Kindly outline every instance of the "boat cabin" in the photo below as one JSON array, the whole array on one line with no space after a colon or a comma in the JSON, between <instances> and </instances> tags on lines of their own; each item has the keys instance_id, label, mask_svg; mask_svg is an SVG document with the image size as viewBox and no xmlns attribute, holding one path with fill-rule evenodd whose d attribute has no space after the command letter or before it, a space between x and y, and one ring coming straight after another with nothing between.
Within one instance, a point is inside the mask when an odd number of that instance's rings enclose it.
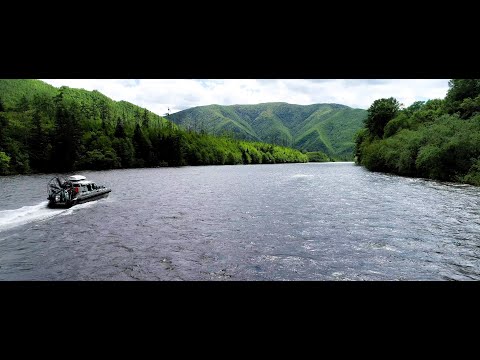
<instances>
[{"instance_id":1,"label":"boat cabin","mask_svg":"<svg viewBox=\"0 0 480 360\"><path fill-rule=\"evenodd\" d=\"M67 180L71 182L73 187L74 187L74 192L81 195L81 194L88 193L92 191L96 191L102 187L96 185L94 182L88 180L87 181L85 176L79 175L72 175L74 176L70 176Z\"/></svg>"}]
</instances>

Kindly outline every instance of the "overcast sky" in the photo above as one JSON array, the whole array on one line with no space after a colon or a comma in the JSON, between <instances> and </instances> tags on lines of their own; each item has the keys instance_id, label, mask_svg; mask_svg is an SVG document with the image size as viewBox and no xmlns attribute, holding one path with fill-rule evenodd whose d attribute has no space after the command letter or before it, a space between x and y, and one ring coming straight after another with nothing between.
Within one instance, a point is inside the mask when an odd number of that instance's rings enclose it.
<instances>
[{"instance_id":1,"label":"overcast sky","mask_svg":"<svg viewBox=\"0 0 480 360\"><path fill-rule=\"evenodd\" d=\"M339 103L355 108L367 109L375 99L394 97L406 106L410 105L415 101L424 101L437 98L444 98L448 89L448 79L403 79L399 80L383 79L306 79L270 79L266 80L256 79L228 79L224 80L178 79L117 79L41 79L46 82L57 87L64 85L75 88L82 88L88 90L97 90L114 100L124 100L148 109L160 115L164 115L170 107L170 113L197 106L215 104L223 105L244 104L252 104L268 102L285 102L293 104Z\"/></svg>"}]
</instances>

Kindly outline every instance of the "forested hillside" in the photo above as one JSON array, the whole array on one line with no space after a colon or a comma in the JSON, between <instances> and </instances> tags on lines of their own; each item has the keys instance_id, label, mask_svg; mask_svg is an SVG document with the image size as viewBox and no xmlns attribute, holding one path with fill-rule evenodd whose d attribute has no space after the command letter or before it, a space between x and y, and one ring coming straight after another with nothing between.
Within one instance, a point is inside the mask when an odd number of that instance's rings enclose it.
<instances>
[{"instance_id":1,"label":"forested hillside","mask_svg":"<svg viewBox=\"0 0 480 360\"><path fill-rule=\"evenodd\" d=\"M102 169L189 165L307 162L307 156L296 150L257 142L238 141L225 136L218 137L181 129L170 121L145 109L124 101L116 102L97 91L89 91L64 87L58 89L38 80L9 80L0 80L0 174L23 174L35 172L66 172L84 169Z\"/></svg>"},{"instance_id":2,"label":"forested hillside","mask_svg":"<svg viewBox=\"0 0 480 360\"><path fill-rule=\"evenodd\" d=\"M178 112L171 115L172 121L186 128L200 130L212 134L221 134L228 133L239 139L257 140L296 148L303 151L314 152L320 151L333 158L344 160L353 160L354 138L355 133L363 126L363 121L366 116L366 111L361 109L354 109L344 105L331 104L298 105L283 103L266 103L253 105L235 105L227 106L213 105L196 107Z\"/></svg>"},{"instance_id":3,"label":"forested hillside","mask_svg":"<svg viewBox=\"0 0 480 360\"><path fill-rule=\"evenodd\" d=\"M449 89L444 99L436 99L425 102L417 102L402 110L398 101L393 98L385 98L377 100L370 106L364 128L358 132L356 140L356 162L373 171L391 172L396 174L480 185L480 79L456 79L449 82Z\"/></svg>"}]
</instances>

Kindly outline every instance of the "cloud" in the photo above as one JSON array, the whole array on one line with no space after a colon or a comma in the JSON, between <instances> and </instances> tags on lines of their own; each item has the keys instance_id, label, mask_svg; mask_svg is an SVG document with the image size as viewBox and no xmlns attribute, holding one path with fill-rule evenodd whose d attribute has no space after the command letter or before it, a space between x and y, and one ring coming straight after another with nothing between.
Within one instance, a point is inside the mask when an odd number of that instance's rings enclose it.
<instances>
[{"instance_id":1,"label":"cloud","mask_svg":"<svg viewBox=\"0 0 480 360\"><path fill-rule=\"evenodd\" d=\"M129 79L119 82L122 84L127 87L136 87L140 85L140 79Z\"/></svg>"},{"instance_id":2,"label":"cloud","mask_svg":"<svg viewBox=\"0 0 480 360\"><path fill-rule=\"evenodd\" d=\"M384 79L361 79L363 80L355 79L348 79L343 81L346 86L358 86L373 85L371 86L387 84L392 80Z\"/></svg>"},{"instance_id":3,"label":"cloud","mask_svg":"<svg viewBox=\"0 0 480 360\"><path fill-rule=\"evenodd\" d=\"M96 89L114 100L124 100L146 108L158 114L164 115L170 107L171 112L176 112L191 107L214 104L224 105L243 104L252 104L268 102L285 102L304 105L318 103L337 103L346 105L351 107L367 109L376 99L394 97L406 106L410 105L415 101L445 97L448 87L448 79L141 79L47 79L46 82L58 87L65 85L71 87L92 90Z\"/></svg>"},{"instance_id":4,"label":"cloud","mask_svg":"<svg viewBox=\"0 0 480 360\"><path fill-rule=\"evenodd\" d=\"M336 79L306 79L306 81L314 83L317 83L321 84L337 81Z\"/></svg>"}]
</instances>

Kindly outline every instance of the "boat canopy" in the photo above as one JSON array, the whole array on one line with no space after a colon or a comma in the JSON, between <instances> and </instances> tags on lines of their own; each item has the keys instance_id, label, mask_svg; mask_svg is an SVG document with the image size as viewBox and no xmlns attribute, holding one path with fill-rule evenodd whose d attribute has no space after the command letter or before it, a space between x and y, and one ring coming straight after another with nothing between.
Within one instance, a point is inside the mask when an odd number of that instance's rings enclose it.
<instances>
[{"instance_id":1,"label":"boat canopy","mask_svg":"<svg viewBox=\"0 0 480 360\"><path fill-rule=\"evenodd\" d=\"M73 186L74 184L74 186L83 185L94 184L94 182L93 181L85 180L81 180L83 181L74 182Z\"/></svg>"},{"instance_id":2,"label":"boat canopy","mask_svg":"<svg viewBox=\"0 0 480 360\"><path fill-rule=\"evenodd\" d=\"M72 181L77 181L86 180L86 177L81 175L73 175L67 178L69 179L67 180Z\"/></svg>"}]
</instances>

